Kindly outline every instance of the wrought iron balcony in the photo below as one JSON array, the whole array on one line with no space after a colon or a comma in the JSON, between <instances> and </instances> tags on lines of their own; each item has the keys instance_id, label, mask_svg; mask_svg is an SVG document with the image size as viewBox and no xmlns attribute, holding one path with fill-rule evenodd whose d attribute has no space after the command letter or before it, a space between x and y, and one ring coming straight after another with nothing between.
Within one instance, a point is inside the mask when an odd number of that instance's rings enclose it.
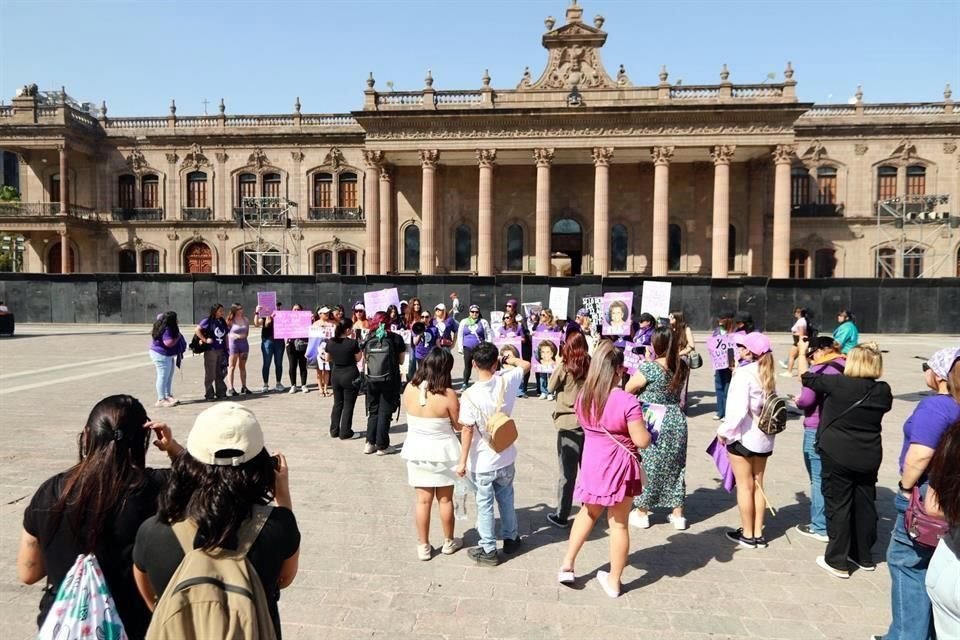
<instances>
[{"instance_id":1,"label":"wrought iron balcony","mask_svg":"<svg viewBox=\"0 0 960 640\"><path fill-rule=\"evenodd\" d=\"M281 226L288 225L289 221L285 213L286 209L279 207L233 207L233 213L234 219L239 223Z\"/></svg>"},{"instance_id":2,"label":"wrought iron balcony","mask_svg":"<svg viewBox=\"0 0 960 640\"><path fill-rule=\"evenodd\" d=\"M53 203L34 203L12 202L0 202L0 217L17 217L40 216L48 216L60 214L60 204L55 202ZM75 209L75 207L70 207L70 209Z\"/></svg>"},{"instance_id":3,"label":"wrought iron balcony","mask_svg":"<svg viewBox=\"0 0 960 640\"><path fill-rule=\"evenodd\" d=\"M805 218L823 218L842 217L843 213L843 204L811 204L793 205L791 209L791 213L792 217Z\"/></svg>"},{"instance_id":4,"label":"wrought iron balcony","mask_svg":"<svg viewBox=\"0 0 960 640\"><path fill-rule=\"evenodd\" d=\"M182 219L188 221L208 221L212 219L212 212L209 207L201 208L196 208L184 207L182 210Z\"/></svg>"},{"instance_id":5,"label":"wrought iron balcony","mask_svg":"<svg viewBox=\"0 0 960 640\"><path fill-rule=\"evenodd\" d=\"M116 207L112 209L111 216L114 221L160 221L164 219L164 212L162 208L140 208Z\"/></svg>"},{"instance_id":6,"label":"wrought iron balcony","mask_svg":"<svg viewBox=\"0 0 960 640\"><path fill-rule=\"evenodd\" d=\"M310 207L308 211L308 219L318 221L364 221L363 209L359 207Z\"/></svg>"}]
</instances>

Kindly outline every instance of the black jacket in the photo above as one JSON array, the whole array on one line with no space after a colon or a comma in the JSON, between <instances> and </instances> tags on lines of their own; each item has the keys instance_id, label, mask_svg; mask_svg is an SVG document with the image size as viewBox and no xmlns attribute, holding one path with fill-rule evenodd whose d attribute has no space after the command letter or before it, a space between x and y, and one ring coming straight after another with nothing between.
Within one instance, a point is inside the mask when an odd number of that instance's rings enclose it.
<instances>
[{"instance_id":1,"label":"black jacket","mask_svg":"<svg viewBox=\"0 0 960 640\"><path fill-rule=\"evenodd\" d=\"M868 472L878 470L882 460L881 430L883 416L892 408L892 391L886 382L862 378L854 378L843 375L829 375L806 373L801 378L802 384L825 397L817 437L817 451L842 466L855 471ZM866 396L866 400L854 409L847 411L852 405Z\"/></svg>"}]
</instances>

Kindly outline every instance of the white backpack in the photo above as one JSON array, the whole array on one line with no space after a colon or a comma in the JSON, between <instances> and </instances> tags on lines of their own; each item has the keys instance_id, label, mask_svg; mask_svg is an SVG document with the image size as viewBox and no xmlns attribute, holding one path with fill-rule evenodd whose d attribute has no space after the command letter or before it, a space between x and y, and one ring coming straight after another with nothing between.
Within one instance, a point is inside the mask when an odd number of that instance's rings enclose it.
<instances>
[{"instance_id":1,"label":"white backpack","mask_svg":"<svg viewBox=\"0 0 960 640\"><path fill-rule=\"evenodd\" d=\"M58 589L55 600L38 634L38 640L59 640L65 638L95 638L99 640L127 640L127 635L95 554L79 555Z\"/></svg>"}]
</instances>

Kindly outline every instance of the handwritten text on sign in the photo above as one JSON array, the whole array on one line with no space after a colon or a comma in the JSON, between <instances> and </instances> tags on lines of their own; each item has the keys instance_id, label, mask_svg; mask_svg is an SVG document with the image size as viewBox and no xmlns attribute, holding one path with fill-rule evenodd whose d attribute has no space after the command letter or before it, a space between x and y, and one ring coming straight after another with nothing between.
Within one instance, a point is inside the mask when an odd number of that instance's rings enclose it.
<instances>
[{"instance_id":1,"label":"handwritten text on sign","mask_svg":"<svg viewBox=\"0 0 960 640\"><path fill-rule=\"evenodd\" d=\"M309 337L312 321L312 313L309 311L276 311L273 315L274 333L274 337L278 339L305 338Z\"/></svg>"}]
</instances>

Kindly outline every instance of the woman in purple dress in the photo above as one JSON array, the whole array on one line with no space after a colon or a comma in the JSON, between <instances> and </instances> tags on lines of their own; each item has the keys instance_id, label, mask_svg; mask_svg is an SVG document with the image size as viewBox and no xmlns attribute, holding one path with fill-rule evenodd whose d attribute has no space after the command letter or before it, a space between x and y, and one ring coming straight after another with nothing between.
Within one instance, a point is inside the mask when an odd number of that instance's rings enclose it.
<instances>
[{"instance_id":1,"label":"woman in purple dress","mask_svg":"<svg viewBox=\"0 0 960 640\"><path fill-rule=\"evenodd\" d=\"M574 521L566 553L557 578L561 584L572 584L575 580L575 562L578 554L604 509L607 513L611 544L610 555L610 571L597 571L598 583L609 597L614 598L620 595L622 573L627 563L629 546L628 518L634 496L642 491L641 471L638 449L645 449L651 442L643 417L642 409L636 397L618 387L624 373L623 354L608 341L602 341L596 349L580 395L575 405L577 418L585 433L584 448L574 498L583 504Z\"/></svg>"}]
</instances>

